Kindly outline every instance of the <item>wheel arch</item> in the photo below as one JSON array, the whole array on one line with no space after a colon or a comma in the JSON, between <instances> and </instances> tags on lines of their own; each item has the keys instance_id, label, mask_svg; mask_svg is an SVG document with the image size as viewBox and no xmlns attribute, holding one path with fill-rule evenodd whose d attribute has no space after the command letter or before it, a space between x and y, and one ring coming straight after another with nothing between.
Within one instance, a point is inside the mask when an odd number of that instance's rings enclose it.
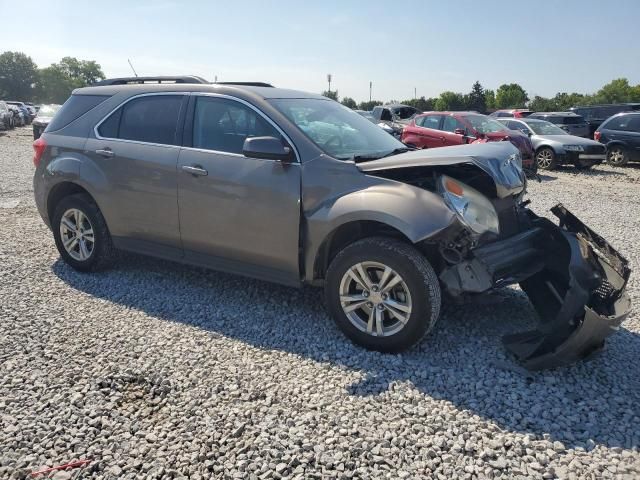
<instances>
[{"instance_id":1,"label":"wheel arch","mask_svg":"<svg viewBox=\"0 0 640 480\"><path fill-rule=\"evenodd\" d=\"M52 187L47 196L46 206L47 216L51 225L56 206L62 199L75 194L85 194L90 197L94 204L98 205L93 195L82 186L77 183L70 181L62 181Z\"/></svg>"}]
</instances>

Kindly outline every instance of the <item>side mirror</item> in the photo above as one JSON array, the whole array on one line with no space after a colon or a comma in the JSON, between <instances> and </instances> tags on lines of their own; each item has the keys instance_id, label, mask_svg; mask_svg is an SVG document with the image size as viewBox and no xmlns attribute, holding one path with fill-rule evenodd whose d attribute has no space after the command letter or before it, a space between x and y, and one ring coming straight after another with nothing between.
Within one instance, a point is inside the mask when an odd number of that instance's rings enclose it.
<instances>
[{"instance_id":1,"label":"side mirror","mask_svg":"<svg viewBox=\"0 0 640 480\"><path fill-rule=\"evenodd\" d=\"M465 135L466 133L465 129L460 128L456 128L453 133L459 135Z\"/></svg>"},{"instance_id":2,"label":"side mirror","mask_svg":"<svg viewBox=\"0 0 640 480\"><path fill-rule=\"evenodd\" d=\"M294 154L291 147L283 145L282 141L274 137L266 136L262 137L250 137L245 140L243 147L243 155L250 158L267 159L290 163L294 161Z\"/></svg>"}]
</instances>

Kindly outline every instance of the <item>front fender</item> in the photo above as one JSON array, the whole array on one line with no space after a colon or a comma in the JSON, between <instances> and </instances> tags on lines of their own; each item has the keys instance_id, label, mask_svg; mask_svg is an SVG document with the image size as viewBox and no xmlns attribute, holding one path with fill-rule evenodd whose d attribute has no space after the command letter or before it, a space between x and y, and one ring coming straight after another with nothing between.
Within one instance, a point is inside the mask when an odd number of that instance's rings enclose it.
<instances>
[{"instance_id":1,"label":"front fender","mask_svg":"<svg viewBox=\"0 0 640 480\"><path fill-rule=\"evenodd\" d=\"M314 263L325 240L340 227L351 222L368 221L378 222L392 227L399 231L413 243L417 243L437 234L450 226L455 220L455 214L446 205L440 195L403 183L369 176L380 181L362 189L342 195L324 202L311 212L306 212L306 237L305 272L312 277Z\"/></svg>"}]
</instances>

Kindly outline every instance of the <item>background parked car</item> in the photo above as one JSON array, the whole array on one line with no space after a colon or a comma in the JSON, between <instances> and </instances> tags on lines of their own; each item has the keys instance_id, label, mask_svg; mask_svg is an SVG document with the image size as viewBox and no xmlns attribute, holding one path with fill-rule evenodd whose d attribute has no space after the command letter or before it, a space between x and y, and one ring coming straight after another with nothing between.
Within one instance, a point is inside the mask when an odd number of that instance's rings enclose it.
<instances>
[{"instance_id":1,"label":"background parked car","mask_svg":"<svg viewBox=\"0 0 640 480\"><path fill-rule=\"evenodd\" d=\"M44 131L52 119L56 112L60 109L61 105L55 104L50 104L48 105L42 105L32 123L33 127L33 132L34 140L38 139Z\"/></svg>"},{"instance_id":2,"label":"background parked car","mask_svg":"<svg viewBox=\"0 0 640 480\"><path fill-rule=\"evenodd\" d=\"M606 150L605 146L593 140L568 134L557 126L547 121L529 118L519 119L501 119L497 120L511 130L519 130L530 137L535 153L535 157L538 168L552 170L558 165L570 163L581 169L587 169L606 160Z\"/></svg>"},{"instance_id":3,"label":"background parked car","mask_svg":"<svg viewBox=\"0 0 640 480\"><path fill-rule=\"evenodd\" d=\"M420 113L420 111L411 106L400 104L391 104L387 105L374 107L371 113L377 123L384 129L398 138L400 138L404 128L411 120L414 116Z\"/></svg>"},{"instance_id":4,"label":"background parked car","mask_svg":"<svg viewBox=\"0 0 640 480\"><path fill-rule=\"evenodd\" d=\"M485 115L472 112L429 112L415 117L404 130L402 140L406 145L418 148L431 148L471 143L478 140L491 141L497 141L508 140L518 148L521 154L524 168L531 170L536 170L533 154L533 148L529 137L519 131L510 131L504 125Z\"/></svg>"},{"instance_id":5,"label":"background parked car","mask_svg":"<svg viewBox=\"0 0 640 480\"><path fill-rule=\"evenodd\" d=\"M556 125L570 134L582 137L591 137L588 124L583 117L572 112L537 112L530 115L528 118L546 120Z\"/></svg>"},{"instance_id":6,"label":"background parked car","mask_svg":"<svg viewBox=\"0 0 640 480\"><path fill-rule=\"evenodd\" d=\"M607 148L607 162L613 165L623 165L632 160L640 160L640 112L635 113L620 113L606 120L596 131L594 135L595 140L605 144Z\"/></svg>"},{"instance_id":7,"label":"background parked car","mask_svg":"<svg viewBox=\"0 0 640 480\"><path fill-rule=\"evenodd\" d=\"M12 105L18 108L22 113L23 121L23 125L27 125L31 123L32 119L31 113L27 106L22 102L16 101L7 101L6 103L10 105Z\"/></svg>"},{"instance_id":8,"label":"background parked car","mask_svg":"<svg viewBox=\"0 0 640 480\"><path fill-rule=\"evenodd\" d=\"M502 110L498 110L488 115L495 118L526 118L534 112L528 109L506 109Z\"/></svg>"},{"instance_id":9,"label":"background parked car","mask_svg":"<svg viewBox=\"0 0 640 480\"><path fill-rule=\"evenodd\" d=\"M631 104L610 104L608 105L595 105L575 107L570 108L569 110L583 117L586 121L589 127L591 137L593 138L593 135L599 126L608 118L619 113L634 110L633 105Z\"/></svg>"},{"instance_id":10,"label":"background parked car","mask_svg":"<svg viewBox=\"0 0 640 480\"><path fill-rule=\"evenodd\" d=\"M8 102L6 102L8 109L11 111L13 119L13 123L15 127L20 127L26 125L26 120L25 113L19 107Z\"/></svg>"},{"instance_id":11,"label":"background parked car","mask_svg":"<svg viewBox=\"0 0 640 480\"><path fill-rule=\"evenodd\" d=\"M13 115L4 101L0 101L0 128L7 129L7 130L13 128Z\"/></svg>"}]
</instances>

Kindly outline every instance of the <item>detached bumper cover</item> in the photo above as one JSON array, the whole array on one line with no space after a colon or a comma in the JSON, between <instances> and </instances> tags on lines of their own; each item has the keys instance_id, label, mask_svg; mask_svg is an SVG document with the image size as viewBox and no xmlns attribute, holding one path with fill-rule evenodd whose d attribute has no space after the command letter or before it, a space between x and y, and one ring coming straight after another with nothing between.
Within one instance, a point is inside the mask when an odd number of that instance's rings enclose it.
<instances>
[{"instance_id":1,"label":"detached bumper cover","mask_svg":"<svg viewBox=\"0 0 640 480\"><path fill-rule=\"evenodd\" d=\"M531 301L540 319L540 325L534 330L503 337L503 342L525 367L536 370L566 365L585 358L600 350L606 338L617 330L630 311L630 300L625 291L630 272L628 261L599 236L560 204L551 210L560 220L559 226L546 219L537 217L531 212L531 228L505 240L492 243L474 250L472 259L461 262L443 271L440 278L449 292L455 296L469 291L476 293L518 282Z\"/></svg>"}]
</instances>

